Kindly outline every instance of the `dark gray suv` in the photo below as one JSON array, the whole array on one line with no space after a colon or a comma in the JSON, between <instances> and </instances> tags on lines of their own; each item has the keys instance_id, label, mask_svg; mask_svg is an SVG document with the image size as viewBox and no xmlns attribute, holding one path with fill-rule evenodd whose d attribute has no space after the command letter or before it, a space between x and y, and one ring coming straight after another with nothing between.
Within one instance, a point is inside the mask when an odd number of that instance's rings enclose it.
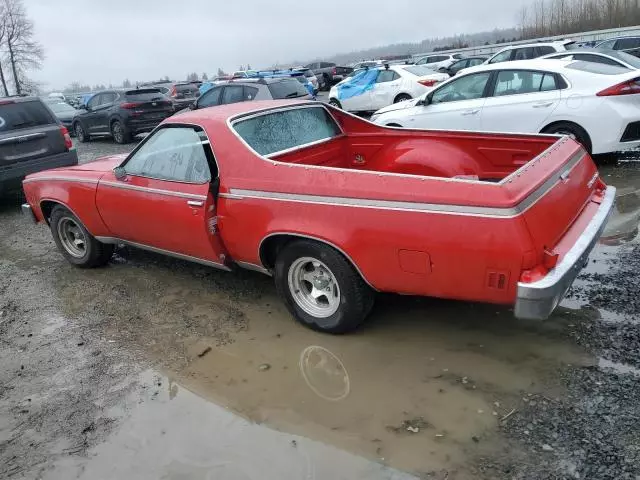
<instances>
[{"instance_id":1,"label":"dark gray suv","mask_svg":"<svg viewBox=\"0 0 640 480\"><path fill-rule=\"evenodd\" d=\"M291 99L302 100L304 99L311 100L312 98L306 88L297 79L290 77L284 78L261 78L232 80L225 84L217 85L206 91L188 108L193 109L198 109L220 105L247 101L258 100Z\"/></svg>"},{"instance_id":2,"label":"dark gray suv","mask_svg":"<svg viewBox=\"0 0 640 480\"><path fill-rule=\"evenodd\" d=\"M38 97L18 96L0 98L0 195L21 190L21 183L25 176L31 173L58 167L77 165L78 161L77 153L73 146L69 133L52 112Z\"/></svg>"}]
</instances>

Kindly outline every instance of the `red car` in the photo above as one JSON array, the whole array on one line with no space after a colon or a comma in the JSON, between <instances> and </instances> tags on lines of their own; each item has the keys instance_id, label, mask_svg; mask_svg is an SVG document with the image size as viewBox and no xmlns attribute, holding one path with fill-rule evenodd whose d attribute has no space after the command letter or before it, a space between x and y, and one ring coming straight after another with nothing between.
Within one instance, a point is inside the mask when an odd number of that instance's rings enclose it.
<instances>
[{"instance_id":1,"label":"red car","mask_svg":"<svg viewBox=\"0 0 640 480\"><path fill-rule=\"evenodd\" d=\"M615 189L604 185L591 158L577 142L563 136L408 130L378 126L321 103L281 101L240 103L184 113L167 119L127 156L112 156L79 166L46 171L28 176L23 183L28 202L22 209L37 222L47 222L62 254L77 267L95 267L107 263L116 244L123 243L228 270L239 267L274 275L277 289L295 318L311 328L337 334L357 327L370 314L377 291L514 305L517 318L543 319L548 317L563 297L587 259L605 225L614 203Z\"/></svg>"}]
</instances>

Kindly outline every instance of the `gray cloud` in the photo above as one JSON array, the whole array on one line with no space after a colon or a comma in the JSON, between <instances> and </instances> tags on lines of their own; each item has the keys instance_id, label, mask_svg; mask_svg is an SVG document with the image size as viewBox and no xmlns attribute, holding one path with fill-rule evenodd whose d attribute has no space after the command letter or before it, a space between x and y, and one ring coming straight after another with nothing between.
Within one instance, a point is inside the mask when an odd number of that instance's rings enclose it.
<instances>
[{"instance_id":1,"label":"gray cloud","mask_svg":"<svg viewBox=\"0 0 640 480\"><path fill-rule=\"evenodd\" d=\"M230 72L247 63L254 67L266 67L278 62L316 58L386 44L483 31L515 25L517 12L528 0L444 0L325 0L318 2L295 0L190 1L166 0L122 0L78 2L71 8L68 3L45 0L26 0L27 11L34 22L38 40L44 45L47 58L41 71L32 76L50 88L60 88L74 81L92 84L118 84L124 79L141 80L158 78L165 75L181 80L191 71L212 74L220 67Z\"/></svg>"}]
</instances>

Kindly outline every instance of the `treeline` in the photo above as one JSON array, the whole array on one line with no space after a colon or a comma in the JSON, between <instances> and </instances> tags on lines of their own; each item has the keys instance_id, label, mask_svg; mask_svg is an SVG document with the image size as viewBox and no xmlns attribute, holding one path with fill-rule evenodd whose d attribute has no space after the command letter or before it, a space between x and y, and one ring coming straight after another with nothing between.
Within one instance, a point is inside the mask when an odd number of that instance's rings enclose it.
<instances>
[{"instance_id":1,"label":"treeline","mask_svg":"<svg viewBox=\"0 0 640 480\"><path fill-rule=\"evenodd\" d=\"M521 9L519 16L520 36L524 39L530 39L548 36L561 35L596 30L632 26L640 24L640 0L536 0L531 4Z\"/></svg>"}]
</instances>

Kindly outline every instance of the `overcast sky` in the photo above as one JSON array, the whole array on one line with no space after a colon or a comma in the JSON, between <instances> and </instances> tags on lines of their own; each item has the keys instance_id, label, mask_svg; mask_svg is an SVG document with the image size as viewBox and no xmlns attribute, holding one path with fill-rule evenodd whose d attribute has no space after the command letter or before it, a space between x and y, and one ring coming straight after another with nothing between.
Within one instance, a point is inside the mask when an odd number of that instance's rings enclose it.
<instances>
[{"instance_id":1,"label":"overcast sky","mask_svg":"<svg viewBox=\"0 0 640 480\"><path fill-rule=\"evenodd\" d=\"M230 72L247 63L254 67L267 67L275 63L314 58L398 42L413 42L460 33L471 33L512 26L516 23L517 10L529 0L269 0L108 0L73 1L24 0L29 16L34 20L37 39L44 45L46 57L42 70L31 75L47 89L59 89L74 81L91 84L120 84L125 77L132 81L154 79L167 75L174 79L184 79L189 72L215 74L218 67Z\"/></svg>"}]
</instances>

